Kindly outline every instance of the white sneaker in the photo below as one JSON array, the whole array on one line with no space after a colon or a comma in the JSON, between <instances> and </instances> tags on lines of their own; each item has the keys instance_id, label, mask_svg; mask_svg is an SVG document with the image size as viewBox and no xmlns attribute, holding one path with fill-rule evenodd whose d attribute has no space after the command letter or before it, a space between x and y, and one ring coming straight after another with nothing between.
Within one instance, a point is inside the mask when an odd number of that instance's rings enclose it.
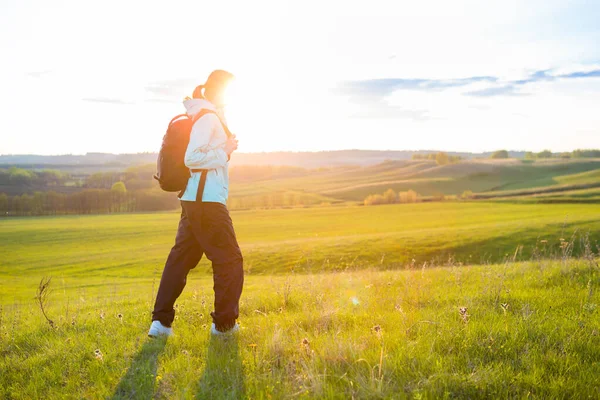
<instances>
[{"instance_id":1,"label":"white sneaker","mask_svg":"<svg viewBox=\"0 0 600 400\"><path fill-rule=\"evenodd\" d=\"M148 335L150 337L155 338L159 336L173 336L173 332L172 328L163 326L160 321L156 320L154 321L153 321L149 330Z\"/></svg>"},{"instance_id":2,"label":"white sneaker","mask_svg":"<svg viewBox=\"0 0 600 400\"><path fill-rule=\"evenodd\" d=\"M230 329L228 331L222 332L216 329L216 327L214 323L212 323L211 328L211 335L218 336L228 336L234 334L234 333L239 331L240 327L238 323L237 323Z\"/></svg>"}]
</instances>

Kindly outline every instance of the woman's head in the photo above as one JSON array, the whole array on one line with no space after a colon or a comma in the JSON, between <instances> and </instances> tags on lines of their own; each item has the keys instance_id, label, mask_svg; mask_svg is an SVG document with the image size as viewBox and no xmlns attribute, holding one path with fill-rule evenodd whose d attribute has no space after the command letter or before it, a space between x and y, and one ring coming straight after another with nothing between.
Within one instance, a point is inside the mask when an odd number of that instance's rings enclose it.
<instances>
[{"instance_id":1,"label":"woman's head","mask_svg":"<svg viewBox=\"0 0 600 400\"><path fill-rule=\"evenodd\" d=\"M234 77L231 73L223 70L214 70L209 76L204 85L197 86L193 94L193 98L203 98L218 106L223 106L225 101L224 96L224 92L228 85Z\"/></svg>"}]
</instances>

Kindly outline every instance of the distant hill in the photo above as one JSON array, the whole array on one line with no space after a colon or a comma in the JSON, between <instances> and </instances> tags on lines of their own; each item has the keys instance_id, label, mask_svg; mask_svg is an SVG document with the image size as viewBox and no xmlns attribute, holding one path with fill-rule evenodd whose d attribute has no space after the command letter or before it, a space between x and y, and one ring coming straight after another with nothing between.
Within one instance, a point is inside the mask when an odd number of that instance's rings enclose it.
<instances>
[{"instance_id":1,"label":"distant hill","mask_svg":"<svg viewBox=\"0 0 600 400\"><path fill-rule=\"evenodd\" d=\"M403 151L346 150L338 151L304 152L237 153L232 158L231 166L248 165L258 165L291 166L311 168L328 167L348 165L363 166L375 165L390 160L410 160L414 154L421 154L436 153L437 150ZM0 167L10 165L32 168L45 168L70 169L74 166L83 167L92 167L96 166L103 170L145 164L156 163L157 153L116 154L106 153L88 153L84 155L58 155L54 156L34 155L0 155ZM459 156L466 159L481 158L488 158L492 153L446 152L450 155ZM521 158L526 154L522 151L509 151L510 157Z\"/></svg>"}]
</instances>

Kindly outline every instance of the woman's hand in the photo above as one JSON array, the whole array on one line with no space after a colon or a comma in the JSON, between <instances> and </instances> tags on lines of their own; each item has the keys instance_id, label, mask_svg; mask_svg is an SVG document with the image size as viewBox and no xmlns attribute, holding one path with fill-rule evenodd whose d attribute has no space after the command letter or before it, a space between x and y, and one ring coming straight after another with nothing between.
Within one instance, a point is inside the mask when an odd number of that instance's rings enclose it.
<instances>
[{"instance_id":1,"label":"woman's hand","mask_svg":"<svg viewBox=\"0 0 600 400\"><path fill-rule=\"evenodd\" d=\"M224 146L224 150L228 156L232 154L238 147L238 141L235 135L232 135L227 141Z\"/></svg>"}]
</instances>

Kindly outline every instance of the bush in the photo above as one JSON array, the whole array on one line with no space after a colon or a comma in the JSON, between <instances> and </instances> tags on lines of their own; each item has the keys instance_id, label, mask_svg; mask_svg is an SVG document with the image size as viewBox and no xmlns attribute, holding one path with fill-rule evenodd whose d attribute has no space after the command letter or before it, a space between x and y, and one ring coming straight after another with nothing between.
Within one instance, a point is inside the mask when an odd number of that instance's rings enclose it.
<instances>
[{"instance_id":1,"label":"bush","mask_svg":"<svg viewBox=\"0 0 600 400\"><path fill-rule=\"evenodd\" d=\"M411 190L407 190L409 191L399 193L399 202L402 203L414 203L418 201L418 195L415 191Z\"/></svg>"},{"instance_id":2,"label":"bush","mask_svg":"<svg viewBox=\"0 0 600 400\"><path fill-rule=\"evenodd\" d=\"M493 152L490 157L490 158L495 159L508 159L509 157L509 155L508 151L504 150L500 150Z\"/></svg>"},{"instance_id":3,"label":"bush","mask_svg":"<svg viewBox=\"0 0 600 400\"><path fill-rule=\"evenodd\" d=\"M471 199L475 196L473 196L473 192L470 190L465 190L461 196L461 198L465 200Z\"/></svg>"},{"instance_id":4,"label":"bush","mask_svg":"<svg viewBox=\"0 0 600 400\"><path fill-rule=\"evenodd\" d=\"M384 202L387 204L392 204L397 202L398 197L396 193L393 189L388 189L383 195Z\"/></svg>"},{"instance_id":5,"label":"bush","mask_svg":"<svg viewBox=\"0 0 600 400\"><path fill-rule=\"evenodd\" d=\"M446 153L442 152L438 152L435 157L436 164L439 165L446 165L450 163L450 159L448 155Z\"/></svg>"},{"instance_id":6,"label":"bush","mask_svg":"<svg viewBox=\"0 0 600 400\"><path fill-rule=\"evenodd\" d=\"M545 150L537 154L536 157L540 159L548 158L552 158L553 154L550 150Z\"/></svg>"},{"instance_id":7,"label":"bush","mask_svg":"<svg viewBox=\"0 0 600 400\"><path fill-rule=\"evenodd\" d=\"M377 195L371 195L367 196L364 201L364 205L367 206L385 204L385 200L383 196L379 194L375 194Z\"/></svg>"},{"instance_id":8,"label":"bush","mask_svg":"<svg viewBox=\"0 0 600 400\"><path fill-rule=\"evenodd\" d=\"M379 194L371 195L367 196L364 201L364 205L368 206L373 205L387 204L402 203L414 203L418 201L419 195L415 191L411 190L404 192L399 192L398 194L392 189L388 189L383 195Z\"/></svg>"}]
</instances>

